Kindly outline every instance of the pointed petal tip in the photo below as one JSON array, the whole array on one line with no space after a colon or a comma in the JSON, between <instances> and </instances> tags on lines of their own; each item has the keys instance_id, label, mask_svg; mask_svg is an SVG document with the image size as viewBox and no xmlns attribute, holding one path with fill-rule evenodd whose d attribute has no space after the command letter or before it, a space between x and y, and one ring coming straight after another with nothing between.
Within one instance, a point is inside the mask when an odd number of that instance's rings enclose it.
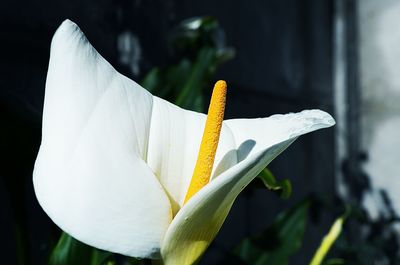
<instances>
[{"instance_id":1,"label":"pointed petal tip","mask_svg":"<svg viewBox=\"0 0 400 265\"><path fill-rule=\"evenodd\" d=\"M305 110L300 113L302 113L308 118L316 122L314 123L318 123L322 126L321 127L327 128L325 127L330 127L336 124L336 123L333 117L328 113L324 111L317 109L312 109L310 110Z\"/></svg>"},{"instance_id":2,"label":"pointed petal tip","mask_svg":"<svg viewBox=\"0 0 400 265\"><path fill-rule=\"evenodd\" d=\"M69 19L65 19L60 26L64 26L66 27L73 26L77 27L76 23L75 23Z\"/></svg>"},{"instance_id":3,"label":"pointed petal tip","mask_svg":"<svg viewBox=\"0 0 400 265\"><path fill-rule=\"evenodd\" d=\"M298 113L286 114L288 125L289 138L293 138L314 131L321 129L330 127L334 125L335 121L331 115L324 111L317 109L313 109L309 110L304 110Z\"/></svg>"},{"instance_id":4,"label":"pointed petal tip","mask_svg":"<svg viewBox=\"0 0 400 265\"><path fill-rule=\"evenodd\" d=\"M261 127L267 128L271 137L274 133L276 137L275 141L281 141L290 139L321 129L330 127L334 125L335 121L331 115L324 111L317 109L311 109L305 110L295 113L281 114L277 114L273 115L268 118L260 119L261 124L263 124ZM264 123L263 125L264 121L269 121ZM240 126L243 127L244 125Z\"/></svg>"},{"instance_id":5,"label":"pointed petal tip","mask_svg":"<svg viewBox=\"0 0 400 265\"><path fill-rule=\"evenodd\" d=\"M69 33L77 31L75 30L80 30L77 24L72 21L68 19L65 19L58 28L56 34L59 33Z\"/></svg>"},{"instance_id":6,"label":"pointed petal tip","mask_svg":"<svg viewBox=\"0 0 400 265\"><path fill-rule=\"evenodd\" d=\"M56 45L64 45L64 44L69 42L74 39L80 39L79 38L79 36L83 35L78 25L72 21L68 19L65 19L58 28L53 37L52 42L52 48ZM75 38L74 37L75 34Z\"/></svg>"}]
</instances>

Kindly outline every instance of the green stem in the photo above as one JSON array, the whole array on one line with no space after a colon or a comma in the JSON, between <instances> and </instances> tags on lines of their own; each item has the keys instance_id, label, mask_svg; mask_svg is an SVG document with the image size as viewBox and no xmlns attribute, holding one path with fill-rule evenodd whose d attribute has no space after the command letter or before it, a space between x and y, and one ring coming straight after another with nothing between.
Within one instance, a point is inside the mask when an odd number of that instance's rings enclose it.
<instances>
[{"instance_id":1,"label":"green stem","mask_svg":"<svg viewBox=\"0 0 400 265\"><path fill-rule=\"evenodd\" d=\"M320 265L329 251L336 240L340 234L342 230L343 223L345 218L343 216L337 219L336 219L330 230L326 236L324 237L320 246L317 250L311 262L310 261L310 265Z\"/></svg>"}]
</instances>

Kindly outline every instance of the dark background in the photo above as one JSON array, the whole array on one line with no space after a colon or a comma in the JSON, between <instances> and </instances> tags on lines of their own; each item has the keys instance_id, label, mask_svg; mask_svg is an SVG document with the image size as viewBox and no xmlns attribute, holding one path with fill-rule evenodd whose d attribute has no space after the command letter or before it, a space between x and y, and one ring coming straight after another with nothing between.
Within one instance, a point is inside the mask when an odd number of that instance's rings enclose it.
<instances>
[{"instance_id":1,"label":"dark background","mask_svg":"<svg viewBox=\"0 0 400 265\"><path fill-rule=\"evenodd\" d=\"M226 118L267 116L276 113L293 112L311 108L318 108L333 113L332 57L333 1L308 0L304 1L285 0L223 1L184 1L180 0L126 1L97 0L81 1L76 0L36 1L3 1L0 10L0 152L0 248L1 264L15 264L17 255L13 233L16 226L26 230L28 236L24 239L30 252L32 264L45 264L48 255L50 233L57 233L56 227L40 208L34 195L31 178L32 169L40 142L41 117L45 82L51 38L57 28L64 19L68 18L77 23L97 50L119 71L136 80L142 77L151 67L168 65L167 37L173 26L188 17L210 15L218 19L226 34L226 43L236 49L236 57L220 67L215 78L227 80L230 88L228 98ZM334 146L333 129L321 131L302 137L271 164L270 168L278 178L289 178L294 186L293 196L286 202L264 189L248 189L240 195L216 240L206 254L201 264L214 264L245 236L256 234L272 221L277 214L311 193L317 192L329 197L334 195ZM309 222L301 251L293 257L293 264L307 264L334 218L333 214L326 213L316 222ZM139 75L135 75L124 65L120 63L117 45L118 36L128 30L138 38L142 52ZM24 220L16 224L14 220Z\"/></svg>"}]
</instances>

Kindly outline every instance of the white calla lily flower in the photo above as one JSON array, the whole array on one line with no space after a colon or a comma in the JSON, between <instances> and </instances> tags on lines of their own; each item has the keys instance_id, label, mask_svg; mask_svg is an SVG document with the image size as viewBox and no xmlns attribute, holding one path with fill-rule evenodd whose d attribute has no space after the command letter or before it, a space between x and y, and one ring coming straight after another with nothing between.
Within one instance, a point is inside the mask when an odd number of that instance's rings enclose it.
<instances>
[{"instance_id":1,"label":"white calla lily flower","mask_svg":"<svg viewBox=\"0 0 400 265\"><path fill-rule=\"evenodd\" d=\"M186 196L196 163L207 115L185 110L151 94L136 83L117 72L91 45L76 24L66 19L53 36L46 86L43 116L42 141L33 174L35 192L40 204L48 215L62 230L88 245L133 257L161 259L164 264L192 264L202 255L219 230L238 194L278 155L301 135L306 133L334 125L334 120L330 115L320 110L311 110L259 119L236 119L223 121L210 182L203 187L185 203Z\"/></svg>"}]
</instances>

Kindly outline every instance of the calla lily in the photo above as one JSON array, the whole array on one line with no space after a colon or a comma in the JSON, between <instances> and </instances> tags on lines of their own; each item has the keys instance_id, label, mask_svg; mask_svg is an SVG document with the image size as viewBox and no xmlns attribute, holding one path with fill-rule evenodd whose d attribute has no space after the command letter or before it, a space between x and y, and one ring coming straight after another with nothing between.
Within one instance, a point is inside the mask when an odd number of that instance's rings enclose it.
<instances>
[{"instance_id":1,"label":"calla lily","mask_svg":"<svg viewBox=\"0 0 400 265\"><path fill-rule=\"evenodd\" d=\"M48 215L62 230L88 245L133 257L159 259L165 264L192 264L199 259L218 232L238 194L277 156L301 135L319 129L331 126L335 123L331 115L319 110L311 110L259 119L232 119L223 122L211 175L212 180L185 202L186 196L196 163L207 115L182 109L162 99L152 95L133 81L118 73L91 45L76 24L66 19L53 36L46 86L43 116L42 141L33 174L35 192L41 206Z\"/></svg>"}]
</instances>

